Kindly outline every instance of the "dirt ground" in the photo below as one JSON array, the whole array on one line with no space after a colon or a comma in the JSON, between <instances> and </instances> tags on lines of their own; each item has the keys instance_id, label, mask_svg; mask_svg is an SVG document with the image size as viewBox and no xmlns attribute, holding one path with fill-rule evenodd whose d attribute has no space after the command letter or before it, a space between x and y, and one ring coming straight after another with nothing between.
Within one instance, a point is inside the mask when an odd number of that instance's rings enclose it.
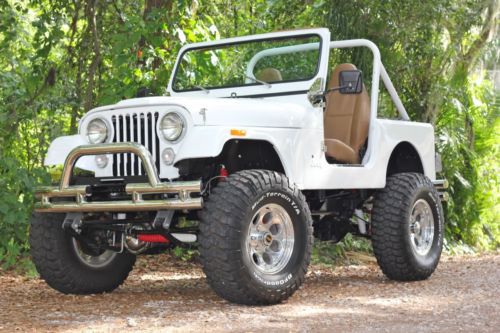
<instances>
[{"instance_id":1,"label":"dirt ground","mask_svg":"<svg viewBox=\"0 0 500 333\"><path fill-rule=\"evenodd\" d=\"M500 254L489 254L478 256L444 257L434 275L427 282L399 283L388 281L374 263L333 268L311 266L304 286L284 304L265 307L250 307L231 304L217 297L207 285L199 265L177 261L167 256L142 258L125 284L113 293L101 295L83 296L62 295L51 289L42 281L4 273L0 273L0 331L10 332L51 331L117 332L122 331L161 332L260 332L264 329L269 332L500 332Z\"/></svg>"}]
</instances>

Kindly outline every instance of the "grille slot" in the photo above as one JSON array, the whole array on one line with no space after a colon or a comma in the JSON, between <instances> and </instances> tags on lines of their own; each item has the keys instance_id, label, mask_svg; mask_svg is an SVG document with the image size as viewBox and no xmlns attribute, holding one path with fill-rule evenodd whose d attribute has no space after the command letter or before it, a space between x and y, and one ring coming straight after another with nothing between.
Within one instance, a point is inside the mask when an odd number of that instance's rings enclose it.
<instances>
[{"instance_id":1,"label":"grille slot","mask_svg":"<svg viewBox=\"0 0 500 333\"><path fill-rule=\"evenodd\" d=\"M149 150L155 162L155 165L158 171L160 166L159 149L159 139L156 133L156 127L159 116L159 112L151 112L149 113L135 113L115 115L112 116L112 122L114 130L114 134L112 142L133 142L141 144ZM121 154L114 154L112 159L113 163L113 176L139 176L144 175L144 169L139 158L133 154L129 153L123 153Z\"/></svg>"}]
</instances>

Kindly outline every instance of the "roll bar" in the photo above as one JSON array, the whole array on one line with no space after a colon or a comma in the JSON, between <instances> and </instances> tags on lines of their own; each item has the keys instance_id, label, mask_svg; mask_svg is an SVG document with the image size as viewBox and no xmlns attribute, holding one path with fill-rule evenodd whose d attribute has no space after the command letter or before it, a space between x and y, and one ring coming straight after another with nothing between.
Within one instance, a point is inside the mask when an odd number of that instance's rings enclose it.
<instances>
[{"instance_id":1,"label":"roll bar","mask_svg":"<svg viewBox=\"0 0 500 333\"><path fill-rule=\"evenodd\" d=\"M329 49L339 48L366 47L370 49L373 55L373 67L371 91L371 114L372 120L376 119L378 107L379 83L379 78L381 78L398 112L403 120L410 120L406 110L381 60L380 52L377 46L371 41L364 39L351 39L353 40L333 41L329 43ZM307 44L296 45L267 49L263 50L257 53L252 57L247 66L246 73L247 77L254 77L253 72L255 66L258 61L267 56L271 56L276 55L314 50L319 48L319 43L309 43Z\"/></svg>"}]
</instances>

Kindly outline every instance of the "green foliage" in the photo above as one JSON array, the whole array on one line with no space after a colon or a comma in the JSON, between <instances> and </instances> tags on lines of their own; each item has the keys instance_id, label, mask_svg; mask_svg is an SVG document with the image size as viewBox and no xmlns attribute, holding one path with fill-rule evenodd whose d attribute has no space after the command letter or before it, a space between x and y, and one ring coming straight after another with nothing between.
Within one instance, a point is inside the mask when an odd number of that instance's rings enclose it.
<instances>
[{"instance_id":1,"label":"green foliage","mask_svg":"<svg viewBox=\"0 0 500 333\"><path fill-rule=\"evenodd\" d=\"M464 91L458 92L443 104L437 121L438 149L441 153L445 164L444 174L450 183L450 199L447 205L447 235L450 240L460 241L487 249L496 249L500 243L500 235L498 221L500 221L500 206L498 201L500 185L498 158L500 153L499 126L499 109L494 107L496 98L490 83L480 76L472 75L464 87Z\"/></svg>"},{"instance_id":2,"label":"green foliage","mask_svg":"<svg viewBox=\"0 0 500 333\"><path fill-rule=\"evenodd\" d=\"M456 241L450 242L446 239L445 238L444 245L444 252L450 255L465 255L463 254L469 255L474 254L477 252L474 248L467 244L462 241Z\"/></svg>"},{"instance_id":3,"label":"green foliage","mask_svg":"<svg viewBox=\"0 0 500 333\"><path fill-rule=\"evenodd\" d=\"M478 63L491 70L497 67L499 39L493 35L498 21L498 0L438 0L430 2L372 1L365 0L341 1L256 0L252 1L175 1L171 0L63 1L2 0L0 4L0 187L3 191L0 204L0 263L5 267L11 266L27 253L27 228L33 200L32 194L34 186L55 181L60 173L58 169L47 170L41 166L49 144L56 137L75 133L81 116L95 106L115 103L121 99L133 97L140 87L149 87L156 96L164 93L179 48L186 43L279 30L319 26L329 26L333 39L364 38L373 40L380 48L384 63L412 119L435 123L438 148L443 157L444 175L451 183L450 193L451 201L445 206L447 218L447 238L450 243L461 243L488 249L498 247L500 240L499 173L499 137L500 129L498 92L486 78ZM351 61L362 69L368 83L371 75L371 59L369 53L361 49L332 52L332 67L336 62ZM395 114L387 95L380 97L381 115L390 116Z\"/></svg>"},{"instance_id":4,"label":"green foliage","mask_svg":"<svg viewBox=\"0 0 500 333\"><path fill-rule=\"evenodd\" d=\"M27 239L28 222L30 217L33 200L32 192L36 179L46 179L43 169L38 169L31 172L20 165L19 161L13 157L4 155L0 159L0 187L3 191L2 199L0 202L0 225L1 229L0 238L0 264L4 267L9 267L16 263L19 256L27 252L28 248Z\"/></svg>"},{"instance_id":5,"label":"green foliage","mask_svg":"<svg viewBox=\"0 0 500 333\"><path fill-rule=\"evenodd\" d=\"M199 252L197 249L180 247L176 247L171 250L171 253L175 258L180 259L184 261L194 261L199 256Z\"/></svg>"},{"instance_id":6,"label":"green foliage","mask_svg":"<svg viewBox=\"0 0 500 333\"><path fill-rule=\"evenodd\" d=\"M341 263L358 264L363 261L360 257L353 256L352 252L360 253L370 257L373 253L371 242L366 239L352 236L349 233L340 243L334 244L328 241L315 241L312 253L311 262L315 264L333 266L337 265Z\"/></svg>"}]
</instances>

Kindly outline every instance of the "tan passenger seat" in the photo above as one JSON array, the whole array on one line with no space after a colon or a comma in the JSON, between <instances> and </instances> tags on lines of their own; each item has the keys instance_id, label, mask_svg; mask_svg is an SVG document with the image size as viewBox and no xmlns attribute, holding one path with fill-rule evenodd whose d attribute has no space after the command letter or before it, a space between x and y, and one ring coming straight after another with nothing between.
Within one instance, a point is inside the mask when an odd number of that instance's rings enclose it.
<instances>
[{"instance_id":1,"label":"tan passenger seat","mask_svg":"<svg viewBox=\"0 0 500 333\"><path fill-rule=\"evenodd\" d=\"M260 71L256 76L256 79L269 83L270 82L283 81L282 76L280 71L274 68L265 68Z\"/></svg>"},{"instance_id":2,"label":"tan passenger seat","mask_svg":"<svg viewBox=\"0 0 500 333\"><path fill-rule=\"evenodd\" d=\"M338 91L329 92L326 96L326 109L324 113L324 132L326 151L326 155L341 163L360 164L360 150L365 143L368 135L369 122L370 118L370 99L368 94L364 85L361 94L342 94ZM337 66L332 73L327 89L339 87L339 75L341 71L350 70L357 70L353 64L345 63Z\"/></svg>"}]
</instances>

